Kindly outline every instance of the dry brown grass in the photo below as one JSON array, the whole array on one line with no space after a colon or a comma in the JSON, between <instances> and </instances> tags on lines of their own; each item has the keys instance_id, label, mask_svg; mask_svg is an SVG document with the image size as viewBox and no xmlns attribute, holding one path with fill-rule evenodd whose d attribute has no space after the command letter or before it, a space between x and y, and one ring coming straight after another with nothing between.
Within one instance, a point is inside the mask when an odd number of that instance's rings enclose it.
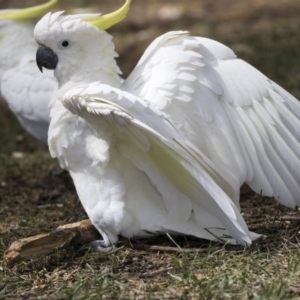
<instances>
[{"instance_id":1,"label":"dry brown grass","mask_svg":"<svg viewBox=\"0 0 300 300\"><path fill-rule=\"evenodd\" d=\"M48 256L12 266L6 265L0 258L0 299L227 299L287 299L300 297L299 239L300 229L299 210L293 211L283 207L272 200L251 194L242 199L243 214L251 229L267 235L249 248L218 245L192 238L177 237L176 242L184 249L200 249L188 253L152 252L132 249L125 245L108 254L94 252L82 247L71 247ZM299 50L300 4L298 0L213 1L205 0L199 1L133 0L131 12L123 25L111 29L120 55L119 62L126 76L151 40L165 31L177 29L188 29L195 35L209 36L231 46L238 54L295 95L300 97L300 54ZM59 167L50 157L47 150L23 132L3 102L0 103L0 257L14 239L49 231L62 224L82 219L86 216L77 198L73 185L67 173L57 176L50 175ZM167 236L141 241L149 245L161 245L176 247ZM106 12L124 1L100 0L102 10ZM173 20L162 18L163 8L179 12L179 18ZM94 1L66 1L60 4L70 6L85 2L86 6L100 6ZM22 152L24 156L21 160L14 157L13 152ZM5 7L14 2L0 0L0 5ZM24 5L38 1L24 1Z\"/></svg>"}]
</instances>

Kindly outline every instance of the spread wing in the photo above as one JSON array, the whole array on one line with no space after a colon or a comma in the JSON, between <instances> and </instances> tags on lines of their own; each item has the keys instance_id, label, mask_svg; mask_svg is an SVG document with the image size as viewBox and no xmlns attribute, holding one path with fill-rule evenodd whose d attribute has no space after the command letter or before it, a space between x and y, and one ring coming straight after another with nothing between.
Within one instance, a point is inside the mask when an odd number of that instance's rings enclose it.
<instances>
[{"instance_id":1,"label":"spread wing","mask_svg":"<svg viewBox=\"0 0 300 300\"><path fill-rule=\"evenodd\" d=\"M216 182L225 188L228 184L217 172L209 160L180 135L174 127L165 118L164 114L153 108L145 101L127 92L98 83L93 83L72 90L65 94L62 100L64 106L70 111L86 120L95 131L103 130L103 126L113 134L115 141L115 146L123 157L127 159L140 170L144 171L163 197L166 207L171 211L179 216L183 214L191 216L195 207L200 207L218 218L234 239L241 243L251 243L251 236L246 225L237 208L230 198ZM179 196L183 192L191 201L191 205L187 205ZM172 193L166 182L171 183L171 188L177 191Z\"/></svg>"},{"instance_id":2,"label":"spread wing","mask_svg":"<svg viewBox=\"0 0 300 300\"><path fill-rule=\"evenodd\" d=\"M232 50L217 42L205 38L189 37L186 32L170 32L160 37L151 44L130 76L124 83L124 88L136 95L153 103L160 111L164 112L168 120L173 124L218 167L218 171L226 178L237 192L241 184L245 181L255 191L264 195L273 196L286 206L293 207L300 204L300 119L300 106L298 100L267 78L253 67L236 57Z\"/></svg>"},{"instance_id":3,"label":"spread wing","mask_svg":"<svg viewBox=\"0 0 300 300\"><path fill-rule=\"evenodd\" d=\"M37 138L47 144L47 133L50 120L50 108L48 107L55 84L55 80L52 71L48 71L46 70L44 74L41 74L36 66L36 62L33 60L25 60L20 64L4 73L1 79L1 93L3 97L7 102L11 110L17 117L24 129Z\"/></svg>"}]
</instances>

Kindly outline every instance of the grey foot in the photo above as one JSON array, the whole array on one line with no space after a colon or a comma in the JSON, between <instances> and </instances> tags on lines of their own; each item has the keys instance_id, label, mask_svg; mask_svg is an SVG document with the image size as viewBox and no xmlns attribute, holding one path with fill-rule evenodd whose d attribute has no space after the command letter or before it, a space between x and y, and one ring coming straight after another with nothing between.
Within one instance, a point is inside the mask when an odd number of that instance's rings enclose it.
<instances>
[{"instance_id":1,"label":"grey foot","mask_svg":"<svg viewBox=\"0 0 300 300\"><path fill-rule=\"evenodd\" d=\"M108 252L112 250L114 248L111 246L107 246L105 242L103 241L105 240L95 240L91 242L86 245L93 249L99 251L104 252Z\"/></svg>"}]
</instances>

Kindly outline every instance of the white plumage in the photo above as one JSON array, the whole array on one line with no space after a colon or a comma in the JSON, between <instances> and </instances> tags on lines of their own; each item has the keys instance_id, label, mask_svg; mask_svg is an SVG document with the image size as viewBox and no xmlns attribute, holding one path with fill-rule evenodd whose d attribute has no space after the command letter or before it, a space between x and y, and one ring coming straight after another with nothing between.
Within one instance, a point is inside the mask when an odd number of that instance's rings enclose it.
<instances>
[{"instance_id":1,"label":"white plumage","mask_svg":"<svg viewBox=\"0 0 300 300\"><path fill-rule=\"evenodd\" d=\"M6 10L0 10L0 26L1 34L0 45L1 49L0 54L0 89L2 97L4 98L22 126L26 131L39 140L46 144L47 142L47 135L50 119L50 109L48 106L55 84L55 79L52 71L47 70L43 76L36 67L35 54L37 46L33 37L33 33L34 25L29 21L17 21L1 18L1 14L9 12Z\"/></svg>"},{"instance_id":2,"label":"white plumage","mask_svg":"<svg viewBox=\"0 0 300 300\"><path fill-rule=\"evenodd\" d=\"M255 192L273 197L290 208L300 204L299 170L300 106L297 100L254 68L236 57L232 50L218 42L203 38L189 36L186 31L170 32L156 39L148 48L132 73L125 81L118 76L119 70L114 60L116 55L109 34L84 21L91 16L63 16L59 13L46 15L36 26L35 35L37 42L57 56L55 75L58 81L58 88L51 105L51 122L49 132L49 145L52 156L58 158L61 166L69 171L73 179L80 199L92 222L103 236L106 245L117 242L119 235L130 237L170 232L192 235L208 239L250 244L258 235L249 231L239 211L239 188L245 181Z\"/></svg>"}]
</instances>

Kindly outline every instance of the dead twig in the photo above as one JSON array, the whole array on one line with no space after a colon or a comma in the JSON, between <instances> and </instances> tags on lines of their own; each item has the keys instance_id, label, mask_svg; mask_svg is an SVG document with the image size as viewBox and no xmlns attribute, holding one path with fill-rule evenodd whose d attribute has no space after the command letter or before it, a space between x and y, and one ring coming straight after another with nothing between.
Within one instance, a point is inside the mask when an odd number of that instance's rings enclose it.
<instances>
[{"instance_id":1,"label":"dead twig","mask_svg":"<svg viewBox=\"0 0 300 300\"><path fill-rule=\"evenodd\" d=\"M184 253L193 252L206 252L209 250L206 248L181 248L166 246L149 245L137 243L130 243L128 246L133 249L140 250L148 251L152 251L157 252L157 251L168 252L186 252Z\"/></svg>"},{"instance_id":2,"label":"dead twig","mask_svg":"<svg viewBox=\"0 0 300 300\"><path fill-rule=\"evenodd\" d=\"M49 233L43 234L21 239L14 241L4 255L4 258L7 262L12 263L18 262L47 255L57 249L65 248L70 245L81 244L85 244L97 239L99 239L100 235L93 225L89 220L84 220L79 222L63 225L54 230ZM204 253L209 250L206 248L183 248L166 246L150 245L139 243L126 242L122 244L133 249L138 250L157 252L176 252L180 253L199 252Z\"/></svg>"},{"instance_id":3,"label":"dead twig","mask_svg":"<svg viewBox=\"0 0 300 300\"><path fill-rule=\"evenodd\" d=\"M12 263L18 262L46 255L50 253L54 250L64 248L72 244L84 244L90 242L99 238L99 234L98 232L90 221L91 220L84 220L79 222L68 224L60 226L55 230L49 233L36 235L31 237L21 239L14 241L4 255L4 258L7 262Z\"/></svg>"},{"instance_id":4,"label":"dead twig","mask_svg":"<svg viewBox=\"0 0 300 300\"><path fill-rule=\"evenodd\" d=\"M287 216L282 216L281 220L286 221L300 221L300 216L291 216L285 215Z\"/></svg>"},{"instance_id":5,"label":"dead twig","mask_svg":"<svg viewBox=\"0 0 300 300\"><path fill-rule=\"evenodd\" d=\"M163 273L167 272L173 269L172 267L168 267L170 268L166 268L158 270L157 270L150 272L146 272L141 274L142 277L147 277L156 276Z\"/></svg>"}]
</instances>

